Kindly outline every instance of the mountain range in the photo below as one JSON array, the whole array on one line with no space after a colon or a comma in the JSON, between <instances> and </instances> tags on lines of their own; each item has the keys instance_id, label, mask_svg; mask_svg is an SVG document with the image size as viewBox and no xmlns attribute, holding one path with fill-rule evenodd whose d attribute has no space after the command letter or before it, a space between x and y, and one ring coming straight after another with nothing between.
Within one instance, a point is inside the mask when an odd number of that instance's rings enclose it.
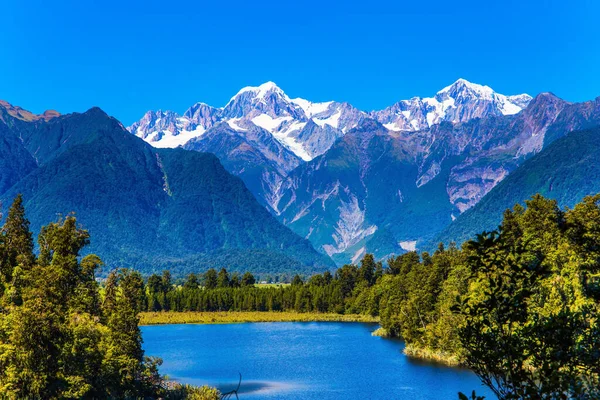
<instances>
[{"instance_id":1,"label":"mountain range","mask_svg":"<svg viewBox=\"0 0 600 400\"><path fill-rule=\"evenodd\" d=\"M38 116L4 102L0 104L0 166L0 197L5 205L17 193L23 193L35 229L60 213L75 211L99 242L92 250L108 254L109 261L127 263L149 270L175 265L186 268L226 265L234 269L250 267L257 272L312 271L359 260L368 251L380 259L416 249L433 249L438 242L464 241L482 229L494 229L504 209L538 192L558 199L562 205L571 205L598 189L593 157L600 120L600 99L581 103L569 103L550 93L505 96L488 87L460 79L431 97L403 100L383 110L366 112L342 102L316 102L290 97L272 82L240 90L224 107L217 108L198 102L181 115L171 111L151 111L127 129L98 109L62 116L52 110Z\"/></svg>"},{"instance_id":2,"label":"mountain range","mask_svg":"<svg viewBox=\"0 0 600 400\"><path fill-rule=\"evenodd\" d=\"M128 130L157 147L180 145L187 149L214 153L231 173L240 176L259 201L282 222L301 236L310 240L315 248L329 255L339 264L356 261L368 251L380 258L427 246L434 240L453 240L453 235L439 236L445 231L461 224L463 214L474 206L524 162L567 133L600 124L596 102L569 103L550 93L543 93L533 98L526 94L508 96L497 93L489 87L460 79L430 97L402 100L383 110L364 112L346 103L332 102L316 103L303 99L292 99L272 82L242 89L222 109L203 106L202 121L194 117L198 104L187 110L182 118L172 112L149 112ZM180 123L174 127L160 116L168 114Z\"/></svg>"},{"instance_id":3,"label":"mountain range","mask_svg":"<svg viewBox=\"0 0 600 400\"><path fill-rule=\"evenodd\" d=\"M310 161L326 152L335 142L366 119L375 119L391 131L416 131L428 128L443 121L462 122L475 118L491 115L508 115L518 113L531 99L529 95L507 96L495 93L491 88L460 79L430 98L416 98L400 101L384 110L368 112L361 111L349 104L332 101L326 102L313 102L299 98L292 99L271 81L256 87L244 87L223 107L217 108L201 103L194 104L182 116L172 111L148 111L141 119L127 129L155 147L177 147L215 153L230 172L241 177L262 204L276 211L281 183L290 172L301 164Z\"/></svg>"},{"instance_id":4,"label":"mountain range","mask_svg":"<svg viewBox=\"0 0 600 400\"><path fill-rule=\"evenodd\" d=\"M88 251L99 254L109 266L128 266L147 272L169 268L180 273L224 266L239 270L252 270L258 273L312 272L330 268L334 265L328 257L315 251L307 240L299 237L280 223L258 203L239 178L228 173L214 155L180 149L156 149L130 134L121 123L98 108L93 108L86 112L63 115L51 111L38 116L3 102L0 106L0 163L3 167L0 182L0 197L5 210L17 194L22 194L33 232L38 232L42 226L74 211L83 227L90 231L91 241Z\"/></svg>"}]
</instances>

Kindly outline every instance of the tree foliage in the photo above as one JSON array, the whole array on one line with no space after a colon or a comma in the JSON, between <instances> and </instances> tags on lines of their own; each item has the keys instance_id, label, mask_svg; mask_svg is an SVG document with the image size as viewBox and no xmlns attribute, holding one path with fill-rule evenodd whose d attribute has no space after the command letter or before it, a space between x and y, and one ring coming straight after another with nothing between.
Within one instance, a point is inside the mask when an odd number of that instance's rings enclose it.
<instances>
[{"instance_id":1,"label":"tree foliage","mask_svg":"<svg viewBox=\"0 0 600 400\"><path fill-rule=\"evenodd\" d=\"M162 361L144 356L138 316L139 311L147 308L145 284L139 273L124 269L110 272L101 298L95 274L103 262L95 255L80 256L82 250L89 242L89 233L78 227L74 216L70 216L43 227L38 237L39 255L34 254L33 241L20 196L15 199L0 235L0 259L3 263L0 284L0 398L52 399L73 398L178 398L165 389L164 382L157 369Z\"/></svg>"},{"instance_id":2,"label":"tree foliage","mask_svg":"<svg viewBox=\"0 0 600 400\"><path fill-rule=\"evenodd\" d=\"M456 309L465 320L458 332L465 351L465 362L500 399L540 399L599 398L600 372L600 327L598 321L597 279L600 266L595 252L600 246L600 238L597 234L600 223L600 196L588 197L572 210L560 211L555 201L535 196L527 203L527 210L517 206L513 211L507 211L498 232L484 233L466 245L470 275L469 290Z\"/></svg>"}]
</instances>

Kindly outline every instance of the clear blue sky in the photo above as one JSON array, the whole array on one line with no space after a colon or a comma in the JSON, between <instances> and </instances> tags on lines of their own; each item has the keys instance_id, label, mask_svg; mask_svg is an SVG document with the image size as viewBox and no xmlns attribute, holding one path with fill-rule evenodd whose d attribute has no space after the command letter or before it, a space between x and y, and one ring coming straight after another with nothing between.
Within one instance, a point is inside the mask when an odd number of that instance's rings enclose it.
<instances>
[{"instance_id":1,"label":"clear blue sky","mask_svg":"<svg viewBox=\"0 0 600 400\"><path fill-rule=\"evenodd\" d=\"M99 106L128 125L149 109L170 109L181 113L197 100L221 107L242 87L272 80L292 97L302 97L315 101L335 100L347 101L364 110L380 109L406 97L431 95L460 77L487 85L504 94L552 92L570 101L584 101L600 95L600 32L598 25L600 2L590 0L558 1L459 1L437 0L339 2L319 1L209 1L46 1L7 1L2 7L0 30L0 98L35 112L52 108L64 113Z\"/></svg>"}]
</instances>

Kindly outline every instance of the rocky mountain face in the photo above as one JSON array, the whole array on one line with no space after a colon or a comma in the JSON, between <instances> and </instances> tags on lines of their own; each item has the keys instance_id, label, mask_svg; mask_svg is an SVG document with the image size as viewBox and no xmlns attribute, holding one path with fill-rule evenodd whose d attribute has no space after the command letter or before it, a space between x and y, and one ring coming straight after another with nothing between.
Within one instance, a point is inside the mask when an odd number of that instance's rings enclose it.
<instances>
[{"instance_id":1,"label":"rocky mountain face","mask_svg":"<svg viewBox=\"0 0 600 400\"><path fill-rule=\"evenodd\" d=\"M81 225L90 231L92 240L89 251L99 254L110 267L121 266L134 267L146 272L170 268L181 274L226 265L233 269L254 271L258 273L312 272L334 267L332 261L326 256L315 251L311 244L277 221L254 197L239 178L228 173L214 155L181 149L156 149L132 135L116 120L96 107L86 112L38 119L25 112L13 113L10 108L0 105L0 168L0 201L5 211L16 194L22 193L33 232L38 233L41 226L56 220L57 216L75 212ZM159 124L164 114L149 123Z\"/></svg>"},{"instance_id":2,"label":"rocky mountain face","mask_svg":"<svg viewBox=\"0 0 600 400\"><path fill-rule=\"evenodd\" d=\"M183 116L171 111L150 111L139 121L129 127L129 131L156 147L178 147L215 153L230 172L240 176L261 203L273 210L278 199L281 183L294 168L323 154L339 139L367 118L375 119L384 125L388 130L413 132L425 129L444 121L462 122L491 115L508 115L518 113L531 99L529 95L506 96L496 93L487 86L476 85L461 79L429 98L416 98L399 102L384 110L365 113L348 104L333 101L316 103L300 98L291 99L274 83L268 82L257 87L242 88L223 108L215 108L202 103L197 103L185 112Z\"/></svg>"},{"instance_id":3,"label":"rocky mountain face","mask_svg":"<svg viewBox=\"0 0 600 400\"><path fill-rule=\"evenodd\" d=\"M270 133L246 120L239 120L234 123L230 121L226 122L221 122L210 129L201 137L193 138L184 145L184 149L213 153L219 158L226 169L231 173L240 177L262 205L268 207L273 203L272 194L277 192L280 184L286 175L300 164L301 160L274 138Z\"/></svg>"},{"instance_id":4,"label":"rocky mountain face","mask_svg":"<svg viewBox=\"0 0 600 400\"><path fill-rule=\"evenodd\" d=\"M335 143L329 151L292 171L280 187L279 202L273 207L283 222L341 263L359 259L366 252L373 252L380 258L417 247L451 224L453 220L472 207L525 161L559 138L574 130L600 125L600 100L585 103L571 104L544 92L531 101L526 109L517 114L495 115L454 123L444 121L419 131L392 131L374 120L366 120Z\"/></svg>"}]
</instances>

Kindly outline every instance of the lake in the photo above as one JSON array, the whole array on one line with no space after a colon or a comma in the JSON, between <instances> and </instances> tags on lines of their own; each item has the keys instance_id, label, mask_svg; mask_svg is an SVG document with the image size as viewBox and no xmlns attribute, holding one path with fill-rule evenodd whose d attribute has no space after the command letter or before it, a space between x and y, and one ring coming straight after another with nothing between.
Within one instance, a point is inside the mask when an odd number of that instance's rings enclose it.
<instances>
[{"instance_id":1,"label":"lake","mask_svg":"<svg viewBox=\"0 0 600 400\"><path fill-rule=\"evenodd\" d=\"M305 399L309 400L350 399L402 399L419 400L458 399L457 392L462 391L470 394L473 389L490 399L494 398L473 373L467 370L411 360L402 353L404 342L371 336L371 332L377 328L377 324L328 322L298 323L283 322L203 325L159 325L142 327L145 355L161 357L164 362L160 369L161 373L182 382L200 385L207 384L226 391L237 385L238 373L243 374L240 399Z\"/></svg>"}]
</instances>

